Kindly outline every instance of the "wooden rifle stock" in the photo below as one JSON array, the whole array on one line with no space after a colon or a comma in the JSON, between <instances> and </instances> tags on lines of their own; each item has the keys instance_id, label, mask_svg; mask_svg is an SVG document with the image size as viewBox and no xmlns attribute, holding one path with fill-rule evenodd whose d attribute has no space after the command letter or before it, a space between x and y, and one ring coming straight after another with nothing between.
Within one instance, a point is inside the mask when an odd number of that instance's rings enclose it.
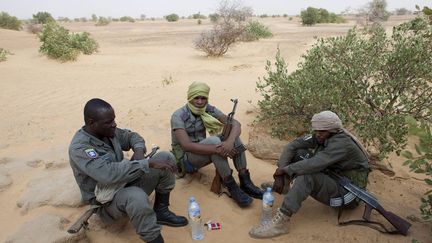
<instances>
[{"instance_id":1,"label":"wooden rifle stock","mask_svg":"<svg viewBox=\"0 0 432 243\"><path fill-rule=\"evenodd\" d=\"M82 229L80 228L88 229L88 221L91 216L95 213L100 206L101 205L91 205L90 208L83 213L74 224L72 224L67 231L68 233L73 234L77 233ZM152 147L152 151L149 154L144 157L146 158L150 158L156 153L159 148L159 147L155 145Z\"/></svg>"},{"instance_id":2,"label":"wooden rifle stock","mask_svg":"<svg viewBox=\"0 0 432 243\"><path fill-rule=\"evenodd\" d=\"M411 224L402 218L391 212L386 210L380 205L379 205L375 208L367 204L365 204L365 210L363 215L363 219L370 222L370 217L372 209L374 209L382 215L387 221L391 223L399 233L406 236L411 225Z\"/></svg>"}]
</instances>

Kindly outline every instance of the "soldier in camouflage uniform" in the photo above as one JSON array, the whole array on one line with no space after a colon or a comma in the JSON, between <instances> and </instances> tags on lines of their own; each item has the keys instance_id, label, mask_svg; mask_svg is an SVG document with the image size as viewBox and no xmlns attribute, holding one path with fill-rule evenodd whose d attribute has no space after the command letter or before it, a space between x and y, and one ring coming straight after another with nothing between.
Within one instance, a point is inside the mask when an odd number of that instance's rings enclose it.
<instances>
[{"instance_id":1,"label":"soldier in camouflage uniform","mask_svg":"<svg viewBox=\"0 0 432 243\"><path fill-rule=\"evenodd\" d=\"M347 191L339 185L336 180L325 173L326 170L331 170L352 180L353 183L362 188L366 187L369 170L368 161L368 156L366 151L356 138L342 127L342 122L336 114L330 111L324 111L314 115L311 122L314 134L299 138L289 143L285 146L278 162L278 167L273 176L275 180L273 187L276 192L281 193L285 184L283 180L294 180L292 187L284 197L283 204L277 211L270 223L252 228L249 233L252 238L269 238L288 233L288 225L291 216L299 210L303 201L309 196L311 196L318 201L332 207L342 207L355 208L358 204L358 199L351 193Z\"/></svg>"},{"instance_id":2,"label":"soldier in camouflage uniform","mask_svg":"<svg viewBox=\"0 0 432 243\"><path fill-rule=\"evenodd\" d=\"M69 147L70 164L82 195L82 199L86 204L99 205L97 213L104 222L111 223L122 217L128 217L140 238L145 242L159 243L164 242L160 232L161 224L177 227L187 225L188 221L185 217L175 215L168 209L170 192L175 186L175 173L176 169L174 156L169 152L161 151L149 159L143 157L146 151L145 143L142 137L137 133L124 129L117 128L114 110L108 103L100 99L92 99L84 106L84 114L85 126L76 132ZM130 160L124 159L123 152L131 149L135 152ZM155 200L153 208L149 205L149 195L155 190Z\"/></svg>"},{"instance_id":3,"label":"soldier in camouflage uniform","mask_svg":"<svg viewBox=\"0 0 432 243\"><path fill-rule=\"evenodd\" d=\"M190 173L212 162L221 176L222 183L228 190L233 198L240 207L246 207L252 203L252 197L262 199L263 191L254 185L251 180L249 170L247 169L246 156L244 152L239 152L234 148L242 144L239 136L241 132L240 122L234 120L230 135L222 142L219 134L228 117L215 107L208 104L208 100L210 89L207 84L200 82L194 82L189 87L187 95L188 103L184 106L174 112L171 118L171 123L172 145L173 151L182 169L182 173L186 172ZM240 180L240 188L237 184L232 175L232 171L228 163L228 158L232 158ZM205 137L207 131L211 136Z\"/></svg>"}]
</instances>

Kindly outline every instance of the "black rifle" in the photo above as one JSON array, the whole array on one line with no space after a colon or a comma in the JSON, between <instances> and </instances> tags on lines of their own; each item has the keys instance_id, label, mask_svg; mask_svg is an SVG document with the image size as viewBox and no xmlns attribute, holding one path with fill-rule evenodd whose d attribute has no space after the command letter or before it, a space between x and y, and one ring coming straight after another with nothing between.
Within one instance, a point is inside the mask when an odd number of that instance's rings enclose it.
<instances>
[{"instance_id":1,"label":"black rifle","mask_svg":"<svg viewBox=\"0 0 432 243\"><path fill-rule=\"evenodd\" d=\"M326 171L327 174L336 179L341 186L353 194L365 203L365 210L363 214L363 220L353 220L345 222L340 223L340 225L356 224L363 225L371 227L371 224L378 225L384 229L384 232L378 228L372 227L377 230L384 233L397 234L401 234L406 236L411 225L409 222L389 211L387 211L380 205L378 201L374 196L362 189L352 183L349 179L338 174L332 171ZM382 224L378 222L372 221L370 219L371 211L374 209L379 213L389 222L394 226L395 230L389 230Z\"/></svg>"},{"instance_id":2,"label":"black rifle","mask_svg":"<svg viewBox=\"0 0 432 243\"><path fill-rule=\"evenodd\" d=\"M79 218L67 231L68 233L73 234L77 233L79 232L81 228L88 229L88 221L90 217L94 214L101 205L90 205L90 208L83 213ZM149 154L144 157L146 158L150 158L156 153L159 148L158 146L154 146L153 145L152 150Z\"/></svg>"},{"instance_id":3,"label":"black rifle","mask_svg":"<svg viewBox=\"0 0 432 243\"><path fill-rule=\"evenodd\" d=\"M221 136L221 140L224 141L228 138L231 132L233 124L235 112L238 101L239 100L235 98L230 100L234 103L232 112L228 113L227 119L224 125ZM211 191L219 195L221 195L222 191L221 182L221 178L219 173L216 169L215 171L215 175L211 186ZM245 151L246 147L242 144L239 145L234 148L239 154Z\"/></svg>"}]
</instances>

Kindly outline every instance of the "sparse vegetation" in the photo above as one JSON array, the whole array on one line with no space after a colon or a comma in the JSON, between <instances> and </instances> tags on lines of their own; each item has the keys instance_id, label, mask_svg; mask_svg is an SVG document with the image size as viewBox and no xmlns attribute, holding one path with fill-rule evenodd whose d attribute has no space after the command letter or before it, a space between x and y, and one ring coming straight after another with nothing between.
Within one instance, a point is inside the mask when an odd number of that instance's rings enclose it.
<instances>
[{"instance_id":1,"label":"sparse vegetation","mask_svg":"<svg viewBox=\"0 0 432 243\"><path fill-rule=\"evenodd\" d=\"M135 22L135 19L129 16L124 16L119 19L121 22L133 22L131 23Z\"/></svg>"},{"instance_id":2,"label":"sparse vegetation","mask_svg":"<svg viewBox=\"0 0 432 243\"><path fill-rule=\"evenodd\" d=\"M8 55L12 54L8 51L2 48L0 48L0 62L8 60L7 59L7 55Z\"/></svg>"},{"instance_id":3,"label":"sparse vegetation","mask_svg":"<svg viewBox=\"0 0 432 243\"><path fill-rule=\"evenodd\" d=\"M407 122L409 126L409 130L410 134L415 136L419 139L419 143L415 144L416 155L414 155L409 151L403 151L402 155L409 160L407 160L403 164L409 166L410 170L416 173L424 174L428 177L424 179L425 183L432 186L432 134L431 127L425 124L419 125L416 120L412 118L408 118ZM425 221L432 221L432 190L428 190L425 194L421 199L420 209L422 216Z\"/></svg>"},{"instance_id":4,"label":"sparse vegetation","mask_svg":"<svg viewBox=\"0 0 432 243\"><path fill-rule=\"evenodd\" d=\"M76 60L77 56L81 53L89 55L97 51L98 45L96 41L90 37L90 36L87 32L79 33L69 33L69 31L63 27L54 22L44 25L42 33L38 36L42 44L39 51L47 55L48 57L59 60L63 62Z\"/></svg>"},{"instance_id":5,"label":"sparse vegetation","mask_svg":"<svg viewBox=\"0 0 432 243\"><path fill-rule=\"evenodd\" d=\"M95 25L98 26L104 26L108 25L111 21L108 18L99 16L99 17Z\"/></svg>"},{"instance_id":6,"label":"sparse vegetation","mask_svg":"<svg viewBox=\"0 0 432 243\"><path fill-rule=\"evenodd\" d=\"M386 0L371 0L373 1L369 3L368 10L368 20L372 22L374 24L378 24L382 22L387 21L390 15L390 13L386 10L387 6L387 4Z\"/></svg>"},{"instance_id":7,"label":"sparse vegetation","mask_svg":"<svg viewBox=\"0 0 432 243\"><path fill-rule=\"evenodd\" d=\"M302 24L305 25L313 25L319 23L343 23L347 21L341 16L334 14L336 13L331 13L327 11L328 10L322 8L318 9L313 7L309 7L305 10L301 12L301 16Z\"/></svg>"},{"instance_id":8,"label":"sparse vegetation","mask_svg":"<svg viewBox=\"0 0 432 243\"><path fill-rule=\"evenodd\" d=\"M162 85L165 86L169 85L174 83L174 79L173 79L171 74L167 77L163 77L162 81Z\"/></svg>"},{"instance_id":9,"label":"sparse vegetation","mask_svg":"<svg viewBox=\"0 0 432 243\"><path fill-rule=\"evenodd\" d=\"M218 22L219 18L220 18L219 14L215 13L214 14L210 14L209 17L211 22L214 23Z\"/></svg>"},{"instance_id":10,"label":"sparse vegetation","mask_svg":"<svg viewBox=\"0 0 432 243\"><path fill-rule=\"evenodd\" d=\"M244 32L242 37L242 41L254 41L258 40L262 38L269 38L273 36L273 35L269 28L258 21L249 21L247 25Z\"/></svg>"},{"instance_id":11,"label":"sparse vegetation","mask_svg":"<svg viewBox=\"0 0 432 243\"><path fill-rule=\"evenodd\" d=\"M411 11L405 8L399 8L395 9L395 14L398 15L407 15L412 14Z\"/></svg>"},{"instance_id":12,"label":"sparse vegetation","mask_svg":"<svg viewBox=\"0 0 432 243\"><path fill-rule=\"evenodd\" d=\"M213 28L209 31L203 32L195 42L195 48L204 52L209 56L223 56L233 44L239 40L245 31L248 18L252 15L252 8L242 6L239 2L222 1L218 9L217 13L219 16L218 21L214 23Z\"/></svg>"},{"instance_id":13,"label":"sparse vegetation","mask_svg":"<svg viewBox=\"0 0 432 243\"><path fill-rule=\"evenodd\" d=\"M192 19L205 19L208 18L204 15L200 14L200 12L197 13L192 15Z\"/></svg>"},{"instance_id":14,"label":"sparse vegetation","mask_svg":"<svg viewBox=\"0 0 432 243\"><path fill-rule=\"evenodd\" d=\"M165 16L165 19L169 22L175 22L179 20L179 16L176 14L175 13Z\"/></svg>"},{"instance_id":15,"label":"sparse vegetation","mask_svg":"<svg viewBox=\"0 0 432 243\"><path fill-rule=\"evenodd\" d=\"M33 15L33 17L32 22L36 24L44 24L52 22L56 22L55 21L51 14L47 12L39 12Z\"/></svg>"},{"instance_id":16,"label":"sparse vegetation","mask_svg":"<svg viewBox=\"0 0 432 243\"><path fill-rule=\"evenodd\" d=\"M17 30L21 30L22 28L22 24L20 20L14 16L10 16L8 13L4 12L0 12L0 28L6 29Z\"/></svg>"},{"instance_id":17,"label":"sparse vegetation","mask_svg":"<svg viewBox=\"0 0 432 243\"><path fill-rule=\"evenodd\" d=\"M284 60L278 52L274 66L268 61L266 66L267 74L256 85L264 98L258 103L261 110L260 119L269 122L273 135L281 137L307 129L311 118L314 113L324 110L333 110L339 114L347 127L351 127L369 148L377 148L380 160L393 151L399 152L406 146L408 129L405 120L406 116L412 116L417 120L432 124L432 116L432 63L432 27L421 17L394 27L392 36L387 36L383 28L377 28L368 33L352 29L344 36L324 39L320 40L303 56L304 60L297 65L299 69L289 74Z\"/></svg>"}]
</instances>

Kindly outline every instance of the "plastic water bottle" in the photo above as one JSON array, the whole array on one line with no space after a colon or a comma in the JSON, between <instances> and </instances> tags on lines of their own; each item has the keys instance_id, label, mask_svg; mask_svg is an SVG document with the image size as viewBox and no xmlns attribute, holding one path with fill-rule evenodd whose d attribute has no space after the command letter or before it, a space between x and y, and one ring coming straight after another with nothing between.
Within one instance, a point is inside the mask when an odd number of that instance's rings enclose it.
<instances>
[{"instance_id":1,"label":"plastic water bottle","mask_svg":"<svg viewBox=\"0 0 432 243\"><path fill-rule=\"evenodd\" d=\"M272 216L273 211L274 197L272 193L272 189L271 187L267 187L266 191L263 195L262 205L262 211L261 224L263 225L267 224L271 221L273 214Z\"/></svg>"},{"instance_id":2,"label":"plastic water bottle","mask_svg":"<svg viewBox=\"0 0 432 243\"><path fill-rule=\"evenodd\" d=\"M204 237L203 227L202 222L199 204L196 202L194 197L190 197L189 202L188 212L189 218L189 222L191 226L191 235L193 240L202 240Z\"/></svg>"}]
</instances>

